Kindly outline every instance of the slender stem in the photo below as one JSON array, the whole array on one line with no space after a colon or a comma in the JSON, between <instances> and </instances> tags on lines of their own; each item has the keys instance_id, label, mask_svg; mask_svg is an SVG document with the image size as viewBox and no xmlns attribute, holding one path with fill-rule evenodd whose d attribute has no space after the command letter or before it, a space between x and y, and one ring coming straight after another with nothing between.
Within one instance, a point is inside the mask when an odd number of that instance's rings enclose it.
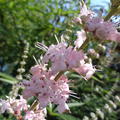
<instances>
[{"instance_id":1,"label":"slender stem","mask_svg":"<svg viewBox=\"0 0 120 120\"><path fill-rule=\"evenodd\" d=\"M79 52L80 49L84 49L85 48L89 41L89 39L86 39L84 43L82 45L78 50Z\"/></svg>"},{"instance_id":2,"label":"slender stem","mask_svg":"<svg viewBox=\"0 0 120 120\"><path fill-rule=\"evenodd\" d=\"M104 19L106 21L110 19L119 9L120 1L115 1L115 4L113 1L110 12L108 14Z\"/></svg>"},{"instance_id":3,"label":"slender stem","mask_svg":"<svg viewBox=\"0 0 120 120\"><path fill-rule=\"evenodd\" d=\"M31 106L30 109L31 110L35 110L36 106L38 105L38 101L36 99Z\"/></svg>"},{"instance_id":4,"label":"slender stem","mask_svg":"<svg viewBox=\"0 0 120 120\"><path fill-rule=\"evenodd\" d=\"M117 9L118 8L113 8L115 9L111 9L111 10L108 14L104 19L106 22L108 20L116 13Z\"/></svg>"},{"instance_id":5,"label":"slender stem","mask_svg":"<svg viewBox=\"0 0 120 120\"><path fill-rule=\"evenodd\" d=\"M64 72L65 71L60 71L62 72L59 72L56 76L54 80L56 81L61 77Z\"/></svg>"}]
</instances>

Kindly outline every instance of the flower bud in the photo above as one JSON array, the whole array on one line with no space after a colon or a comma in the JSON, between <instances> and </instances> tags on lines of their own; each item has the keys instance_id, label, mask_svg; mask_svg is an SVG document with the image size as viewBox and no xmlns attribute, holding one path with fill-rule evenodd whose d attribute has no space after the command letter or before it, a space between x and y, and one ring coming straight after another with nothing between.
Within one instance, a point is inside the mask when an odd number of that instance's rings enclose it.
<instances>
[{"instance_id":1,"label":"flower bud","mask_svg":"<svg viewBox=\"0 0 120 120\"><path fill-rule=\"evenodd\" d=\"M105 52L106 48L104 45L100 44L98 44L98 51L101 52Z\"/></svg>"},{"instance_id":2,"label":"flower bud","mask_svg":"<svg viewBox=\"0 0 120 120\"><path fill-rule=\"evenodd\" d=\"M98 116L102 119L104 119L104 114L100 109L96 109L96 112Z\"/></svg>"},{"instance_id":3,"label":"flower bud","mask_svg":"<svg viewBox=\"0 0 120 120\"><path fill-rule=\"evenodd\" d=\"M22 80L23 78L21 74L19 75L18 75L15 77L19 80Z\"/></svg>"},{"instance_id":4,"label":"flower bud","mask_svg":"<svg viewBox=\"0 0 120 120\"><path fill-rule=\"evenodd\" d=\"M99 58L99 54L93 49L89 49L88 51L88 55L90 55L90 57L95 58Z\"/></svg>"},{"instance_id":5,"label":"flower bud","mask_svg":"<svg viewBox=\"0 0 120 120\"><path fill-rule=\"evenodd\" d=\"M110 105L115 109L117 108L117 106L113 101L109 100Z\"/></svg>"},{"instance_id":6,"label":"flower bud","mask_svg":"<svg viewBox=\"0 0 120 120\"><path fill-rule=\"evenodd\" d=\"M120 102L120 97L116 95L115 97L116 101Z\"/></svg>"},{"instance_id":7,"label":"flower bud","mask_svg":"<svg viewBox=\"0 0 120 120\"><path fill-rule=\"evenodd\" d=\"M66 29L67 34L68 33L72 33L72 30L68 29Z\"/></svg>"},{"instance_id":8,"label":"flower bud","mask_svg":"<svg viewBox=\"0 0 120 120\"><path fill-rule=\"evenodd\" d=\"M20 73L24 73L25 71L25 69L23 68L19 68L17 71Z\"/></svg>"},{"instance_id":9,"label":"flower bud","mask_svg":"<svg viewBox=\"0 0 120 120\"><path fill-rule=\"evenodd\" d=\"M91 112L90 115L92 118L92 120L98 120L98 119L95 113Z\"/></svg>"},{"instance_id":10,"label":"flower bud","mask_svg":"<svg viewBox=\"0 0 120 120\"><path fill-rule=\"evenodd\" d=\"M112 111L111 107L107 104L106 103L104 107L110 114Z\"/></svg>"},{"instance_id":11,"label":"flower bud","mask_svg":"<svg viewBox=\"0 0 120 120\"><path fill-rule=\"evenodd\" d=\"M27 55L23 55L22 58L26 58L25 59L29 57Z\"/></svg>"},{"instance_id":12,"label":"flower bud","mask_svg":"<svg viewBox=\"0 0 120 120\"><path fill-rule=\"evenodd\" d=\"M80 18L81 17L77 17L73 19L74 24L75 23L82 24L82 22Z\"/></svg>"},{"instance_id":13,"label":"flower bud","mask_svg":"<svg viewBox=\"0 0 120 120\"><path fill-rule=\"evenodd\" d=\"M99 92L100 89L97 87L95 89L96 92Z\"/></svg>"},{"instance_id":14,"label":"flower bud","mask_svg":"<svg viewBox=\"0 0 120 120\"><path fill-rule=\"evenodd\" d=\"M71 38L67 35L64 35L64 38L68 40Z\"/></svg>"},{"instance_id":15,"label":"flower bud","mask_svg":"<svg viewBox=\"0 0 120 120\"><path fill-rule=\"evenodd\" d=\"M28 52L28 50L26 50L25 49L24 54L27 54Z\"/></svg>"},{"instance_id":16,"label":"flower bud","mask_svg":"<svg viewBox=\"0 0 120 120\"><path fill-rule=\"evenodd\" d=\"M84 116L83 120L88 120L90 119L86 116Z\"/></svg>"},{"instance_id":17,"label":"flower bud","mask_svg":"<svg viewBox=\"0 0 120 120\"><path fill-rule=\"evenodd\" d=\"M27 63L25 61L21 61L20 63L21 65L25 65Z\"/></svg>"}]
</instances>

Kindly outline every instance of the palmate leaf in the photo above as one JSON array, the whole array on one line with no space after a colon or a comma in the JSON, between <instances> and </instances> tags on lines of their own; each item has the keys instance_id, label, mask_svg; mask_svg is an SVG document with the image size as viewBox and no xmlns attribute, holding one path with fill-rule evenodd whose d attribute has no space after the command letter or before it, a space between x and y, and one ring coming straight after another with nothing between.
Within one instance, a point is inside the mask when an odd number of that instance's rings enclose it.
<instances>
[{"instance_id":1,"label":"palmate leaf","mask_svg":"<svg viewBox=\"0 0 120 120\"><path fill-rule=\"evenodd\" d=\"M17 79L16 79L13 77L7 74L0 72L0 81L6 82L12 84L16 84L18 82Z\"/></svg>"}]
</instances>

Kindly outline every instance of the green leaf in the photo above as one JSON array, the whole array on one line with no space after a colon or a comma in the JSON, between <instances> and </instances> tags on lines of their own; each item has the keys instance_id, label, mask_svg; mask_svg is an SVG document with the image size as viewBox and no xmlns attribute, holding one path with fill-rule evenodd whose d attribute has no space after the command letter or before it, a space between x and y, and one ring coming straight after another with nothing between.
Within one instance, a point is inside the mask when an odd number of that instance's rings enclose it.
<instances>
[{"instance_id":1,"label":"green leaf","mask_svg":"<svg viewBox=\"0 0 120 120\"><path fill-rule=\"evenodd\" d=\"M100 83L104 84L105 83L97 78L98 77L93 76L92 75L92 79Z\"/></svg>"},{"instance_id":2,"label":"green leaf","mask_svg":"<svg viewBox=\"0 0 120 120\"><path fill-rule=\"evenodd\" d=\"M7 74L0 72L0 77L1 77L11 80L15 81L16 79L13 77Z\"/></svg>"},{"instance_id":3,"label":"green leaf","mask_svg":"<svg viewBox=\"0 0 120 120\"><path fill-rule=\"evenodd\" d=\"M48 110L50 115L52 116L61 118L63 120L80 120L78 118L74 117L71 115L65 114L61 114L54 112L50 111L47 107L47 111Z\"/></svg>"},{"instance_id":4,"label":"green leaf","mask_svg":"<svg viewBox=\"0 0 120 120\"><path fill-rule=\"evenodd\" d=\"M80 119L67 114L61 114L58 116L64 120L78 120Z\"/></svg>"},{"instance_id":5,"label":"green leaf","mask_svg":"<svg viewBox=\"0 0 120 120\"><path fill-rule=\"evenodd\" d=\"M71 107L78 107L84 105L86 103L68 103L68 106Z\"/></svg>"},{"instance_id":6,"label":"green leaf","mask_svg":"<svg viewBox=\"0 0 120 120\"><path fill-rule=\"evenodd\" d=\"M12 84L16 84L18 82L16 78L15 80L15 78L10 76L10 75L0 72L0 80L4 82L6 82Z\"/></svg>"},{"instance_id":7,"label":"green leaf","mask_svg":"<svg viewBox=\"0 0 120 120\"><path fill-rule=\"evenodd\" d=\"M17 79L16 81L12 81L8 79L0 78L0 81L6 82L12 84L16 84L17 83Z\"/></svg>"}]
</instances>

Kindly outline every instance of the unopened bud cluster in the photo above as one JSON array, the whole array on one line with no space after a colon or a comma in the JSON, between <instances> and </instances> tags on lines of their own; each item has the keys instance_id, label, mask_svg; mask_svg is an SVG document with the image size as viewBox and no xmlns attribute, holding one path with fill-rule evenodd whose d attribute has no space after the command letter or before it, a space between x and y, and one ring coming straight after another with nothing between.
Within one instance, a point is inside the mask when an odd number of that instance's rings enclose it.
<instances>
[{"instance_id":1,"label":"unopened bud cluster","mask_svg":"<svg viewBox=\"0 0 120 120\"><path fill-rule=\"evenodd\" d=\"M25 46L22 57L22 61L20 61L20 68L17 69L18 75L15 77L19 80L23 80L22 74L25 72L25 68L24 67L26 63L26 60L28 56L27 56L29 49L29 43L25 40L24 42Z\"/></svg>"}]
</instances>

